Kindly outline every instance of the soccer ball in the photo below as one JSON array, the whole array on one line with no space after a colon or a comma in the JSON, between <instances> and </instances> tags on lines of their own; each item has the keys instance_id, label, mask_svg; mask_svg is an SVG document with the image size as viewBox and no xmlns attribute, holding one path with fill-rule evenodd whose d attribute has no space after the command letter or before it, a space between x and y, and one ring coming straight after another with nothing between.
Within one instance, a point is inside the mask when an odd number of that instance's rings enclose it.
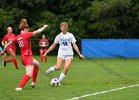
<instances>
[{"instance_id":1,"label":"soccer ball","mask_svg":"<svg viewBox=\"0 0 139 100\"><path fill-rule=\"evenodd\" d=\"M59 86L60 84L59 79L55 78L53 78L50 83L51 86Z\"/></svg>"}]
</instances>

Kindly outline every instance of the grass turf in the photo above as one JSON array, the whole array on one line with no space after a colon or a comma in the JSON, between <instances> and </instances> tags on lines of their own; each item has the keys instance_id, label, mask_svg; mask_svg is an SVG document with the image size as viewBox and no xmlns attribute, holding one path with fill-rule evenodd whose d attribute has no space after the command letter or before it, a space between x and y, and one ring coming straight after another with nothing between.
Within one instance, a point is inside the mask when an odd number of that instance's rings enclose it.
<instances>
[{"instance_id":1,"label":"grass turf","mask_svg":"<svg viewBox=\"0 0 139 100\"><path fill-rule=\"evenodd\" d=\"M18 60L20 69L16 70L13 65L13 63L8 63L6 68L2 67L2 65L0 65L0 100L64 100L88 94L111 89L130 85L139 84L139 59L126 59L128 60L122 59L96 59L80 61L76 56L73 61L73 62L69 71L65 79L60 87L51 87L50 84L50 80L55 77L59 77L59 75L61 71L53 72L55 73L50 74L50 76L45 76L45 72L50 66L55 65L56 61L56 57L54 56L50 56L47 63L43 62L40 67L37 84L35 89L31 89L30 85L31 81L31 80L27 83L23 91L19 92L14 91L14 90L19 83L25 72L24 68L20 61L20 59L18 56ZM124 100L122 99L131 100L137 100L139 99L138 90L139 92L139 87L134 87L132 88L126 89L107 93L83 98L80 100ZM35 56L36 59L39 60L39 56Z\"/></svg>"}]
</instances>

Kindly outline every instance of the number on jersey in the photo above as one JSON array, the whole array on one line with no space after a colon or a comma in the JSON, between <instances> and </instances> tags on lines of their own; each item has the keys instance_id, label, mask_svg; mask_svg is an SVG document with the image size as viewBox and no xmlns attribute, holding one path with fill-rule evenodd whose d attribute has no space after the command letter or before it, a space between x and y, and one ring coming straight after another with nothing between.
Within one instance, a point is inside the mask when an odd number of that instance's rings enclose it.
<instances>
[{"instance_id":1,"label":"number on jersey","mask_svg":"<svg viewBox=\"0 0 139 100\"><path fill-rule=\"evenodd\" d=\"M18 41L19 43L19 47L23 47L24 46L24 42L22 40Z\"/></svg>"},{"instance_id":2,"label":"number on jersey","mask_svg":"<svg viewBox=\"0 0 139 100\"><path fill-rule=\"evenodd\" d=\"M66 41L64 42L63 43L64 46L68 46L68 44Z\"/></svg>"}]
</instances>

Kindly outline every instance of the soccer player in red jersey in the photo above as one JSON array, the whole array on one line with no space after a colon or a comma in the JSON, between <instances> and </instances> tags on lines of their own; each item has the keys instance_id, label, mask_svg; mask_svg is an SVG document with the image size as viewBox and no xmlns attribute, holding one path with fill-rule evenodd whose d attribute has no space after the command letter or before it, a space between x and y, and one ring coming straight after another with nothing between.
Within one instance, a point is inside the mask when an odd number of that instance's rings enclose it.
<instances>
[{"instance_id":1,"label":"soccer player in red jersey","mask_svg":"<svg viewBox=\"0 0 139 100\"><path fill-rule=\"evenodd\" d=\"M6 63L14 61L13 62L17 70L18 68L18 64L16 58L16 48L14 43L11 44L13 45L8 46L6 50L7 52L7 53L12 57L6 60L3 61L5 62L3 62L5 67L6 67ZM7 29L7 33L4 37L2 41L2 45L4 46L8 43L15 37L16 37L14 33L13 35L13 32L12 27L8 27ZM5 55L4 54L4 56L5 56Z\"/></svg>"},{"instance_id":2,"label":"soccer player in red jersey","mask_svg":"<svg viewBox=\"0 0 139 100\"><path fill-rule=\"evenodd\" d=\"M2 56L2 64L4 64L4 62L7 56L7 55L6 51ZM4 47L7 42L4 43L3 40L1 43L3 47Z\"/></svg>"},{"instance_id":3,"label":"soccer player in red jersey","mask_svg":"<svg viewBox=\"0 0 139 100\"><path fill-rule=\"evenodd\" d=\"M40 51L40 62L42 62L43 58L44 58L44 61L47 62L47 58L49 57L45 56L43 57L43 55L47 50L48 45L49 47L49 43L48 38L47 40L45 35L42 35L42 39L39 41Z\"/></svg>"},{"instance_id":4,"label":"soccer player in red jersey","mask_svg":"<svg viewBox=\"0 0 139 100\"><path fill-rule=\"evenodd\" d=\"M29 80L32 76L32 80L31 87L34 88L36 84L36 79L38 74L39 66L39 62L33 58L33 56L31 48L31 37L40 33L47 27L49 26L47 25L45 25L41 28L33 32L28 32L29 28L28 24L26 19L22 19L21 23L19 27L21 30L21 34L20 34L13 39L6 45L4 49L1 53L3 53L7 47L13 43L18 43L19 47L20 47L21 55L21 61L22 63L25 67L26 73L24 77L22 79L20 83L16 89L14 90L17 91L21 91L25 85Z\"/></svg>"}]
</instances>

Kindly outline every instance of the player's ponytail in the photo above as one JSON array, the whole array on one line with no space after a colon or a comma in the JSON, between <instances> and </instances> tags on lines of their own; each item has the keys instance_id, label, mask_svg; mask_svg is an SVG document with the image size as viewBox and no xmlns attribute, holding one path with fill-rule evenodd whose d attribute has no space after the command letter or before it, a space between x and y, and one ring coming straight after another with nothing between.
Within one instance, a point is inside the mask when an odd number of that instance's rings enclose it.
<instances>
[{"instance_id":1,"label":"player's ponytail","mask_svg":"<svg viewBox=\"0 0 139 100\"><path fill-rule=\"evenodd\" d=\"M23 30L26 28L28 29L29 27L26 19L22 19L22 20L19 27L22 31Z\"/></svg>"}]
</instances>

